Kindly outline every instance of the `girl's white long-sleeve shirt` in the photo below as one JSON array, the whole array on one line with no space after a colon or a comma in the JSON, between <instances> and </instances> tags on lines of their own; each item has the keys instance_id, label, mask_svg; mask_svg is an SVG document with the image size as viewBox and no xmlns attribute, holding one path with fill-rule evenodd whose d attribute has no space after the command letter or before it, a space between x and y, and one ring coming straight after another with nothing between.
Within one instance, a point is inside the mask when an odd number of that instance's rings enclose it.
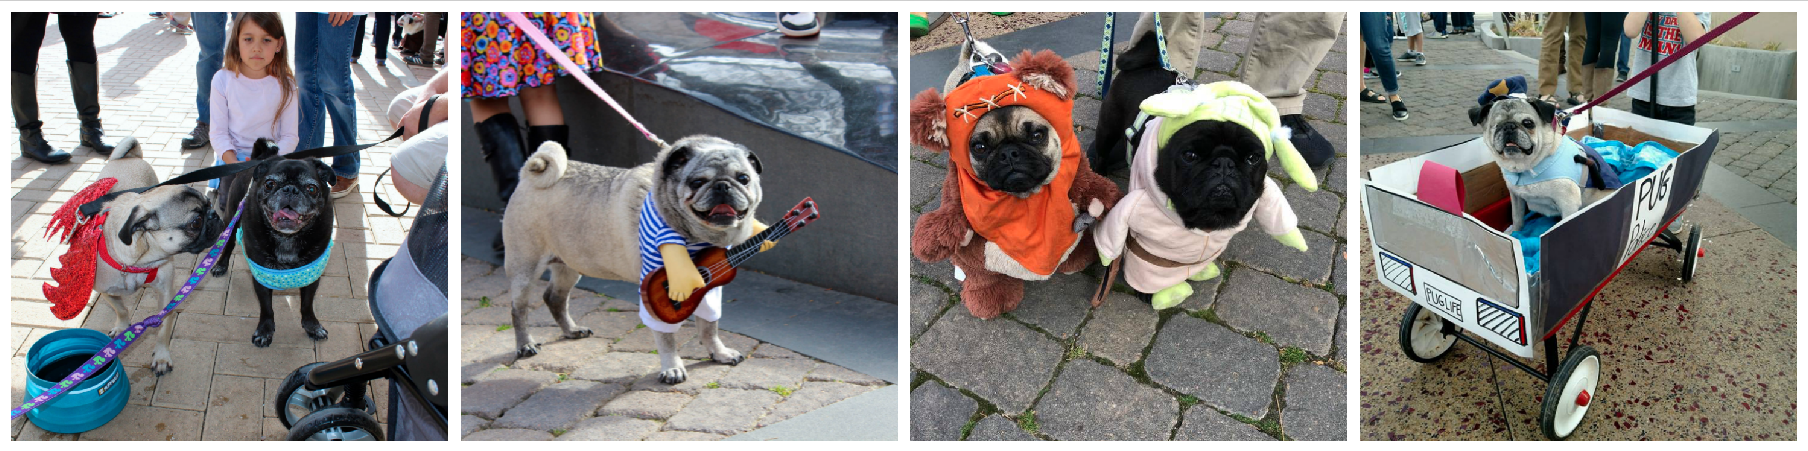
<instances>
[{"instance_id":1,"label":"girl's white long-sleeve shirt","mask_svg":"<svg viewBox=\"0 0 1808 451\"><path fill-rule=\"evenodd\" d=\"M293 152L299 141L299 92L291 92L287 105L278 105L284 98L281 84L275 76L269 76L259 79L250 79L228 70L220 70L213 77L210 101L209 137L217 158L221 157L226 150L234 150L240 160L248 158L257 139L264 138L275 142L281 155Z\"/></svg>"}]
</instances>

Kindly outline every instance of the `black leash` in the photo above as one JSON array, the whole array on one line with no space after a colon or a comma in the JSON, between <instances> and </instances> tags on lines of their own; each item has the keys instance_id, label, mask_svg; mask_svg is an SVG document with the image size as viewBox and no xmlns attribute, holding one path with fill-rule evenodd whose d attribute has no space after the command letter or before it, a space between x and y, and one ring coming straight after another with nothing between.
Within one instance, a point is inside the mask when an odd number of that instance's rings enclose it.
<instances>
[{"instance_id":1,"label":"black leash","mask_svg":"<svg viewBox=\"0 0 1808 451\"><path fill-rule=\"evenodd\" d=\"M393 217L399 217L407 214L414 204L410 202L399 214L393 210L390 203L384 200L380 195L381 180L393 170L393 165L379 174L373 184L372 195L373 200L382 211ZM433 106L440 99L441 95L435 94L427 99L421 110L416 133L420 133L426 130L430 125L429 120Z\"/></svg>"},{"instance_id":2,"label":"black leash","mask_svg":"<svg viewBox=\"0 0 1808 451\"><path fill-rule=\"evenodd\" d=\"M398 129L389 137L375 143L356 145L322 147L297 151L286 155L280 155L265 158L203 168L178 176L156 185L114 192L79 206L79 212L85 217L92 217L102 211L104 204L125 193L141 193L160 186L187 184L221 178L252 168L269 160L277 158L292 159L332 157L354 153L395 139L403 135L403 130Z\"/></svg>"}]
</instances>

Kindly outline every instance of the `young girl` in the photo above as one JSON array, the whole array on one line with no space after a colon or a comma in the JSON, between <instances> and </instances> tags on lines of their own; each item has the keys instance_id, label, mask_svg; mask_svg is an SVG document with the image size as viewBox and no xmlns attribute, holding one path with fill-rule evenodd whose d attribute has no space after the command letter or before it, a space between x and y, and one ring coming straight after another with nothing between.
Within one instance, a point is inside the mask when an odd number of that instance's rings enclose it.
<instances>
[{"instance_id":1,"label":"young girl","mask_svg":"<svg viewBox=\"0 0 1808 451\"><path fill-rule=\"evenodd\" d=\"M217 157L216 164L241 162L249 158L254 144L259 138L267 139L277 147L279 154L292 153L299 142L297 84L290 66L282 19L275 13L239 13L231 29L221 70L214 74L210 102L210 139ZM218 188L218 180L213 180L208 186Z\"/></svg>"}]
</instances>

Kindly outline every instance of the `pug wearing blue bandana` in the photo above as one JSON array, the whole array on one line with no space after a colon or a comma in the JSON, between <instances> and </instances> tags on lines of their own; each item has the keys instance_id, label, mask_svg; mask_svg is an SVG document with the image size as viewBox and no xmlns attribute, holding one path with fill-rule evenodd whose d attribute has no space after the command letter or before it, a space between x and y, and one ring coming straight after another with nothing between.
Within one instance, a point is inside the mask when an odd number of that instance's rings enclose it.
<instances>
[{"instance_id":1,"label":"pug wearing blue bandana","mask_svg":"<svg viewBox=\"0 0 1808 451\"><path fill-rule=\"evenodd\" d=\"M317 319L313 308L316 291L333 246L334 216L329 192L336 178L329 165L316 158L295 159L269 158L278 152L261 139L255 145L251 158L265 161L251 170L229 176L221 188L227 197L220 202L226 217L232 217L242 199L244 211L235 239L227 244L212 274L216 277L225 275L235 246L243 246L246 260L254 280L253 289L260 305L260 318L252 339L254 346L267 348L272 342L275 327L272 296L274 291L299 289L301 324L309 337L316 341L327 340L328 334Z\"/></svg>"},{"instance_id":2,"label":"pug wearing blue bandana","mask_svg":"<svg viewBox=\"0 0 1808 451\"><path fill-rule=\"evenodd\" d=\"M1522 75L1491 82L1478 99L1479 105L1468 111L1473 124L1483 127L1482 140L1490 151L1490 156L1500 168L1511 196L1513 221L1508 233L1517 231L1524 225L1527 211L1558 218L1568 217L1603 195L1605 186L1590 173L1604 166L1598 154L1564 135L1562 125L1558 123L1557 105L1525 96L1526 83ZM1617 184L1617 177L1610 177L1608 184Z\"/></svg>"}]
</instances>

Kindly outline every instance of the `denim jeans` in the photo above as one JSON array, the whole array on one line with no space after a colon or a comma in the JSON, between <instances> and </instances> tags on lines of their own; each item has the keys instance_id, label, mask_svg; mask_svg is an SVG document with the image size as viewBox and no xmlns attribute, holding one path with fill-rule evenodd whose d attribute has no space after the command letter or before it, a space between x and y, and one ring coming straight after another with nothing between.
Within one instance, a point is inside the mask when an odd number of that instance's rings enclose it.
<instances>
[{"instance_id":1,"label":"denim jeans","mask_svg":"<svg viewBox=\"0 0 1808 451\"><path fill-rule=\"evenodd\" d=\"M1448 18L1449 12L1431 12L1430 15L1433 21L1435 30L1439 33L1442 34L1448 33L1447 28Z\"/></svg>"},{"instance_id":2,"label":"denim jeans","mask_svg":"<svg viewBox=\"0 0 1808 451\"><path fill-rule=\"evenodd\" d=\"M357 145L355 103L349 64L351 49L355 44L356 18L336 27L329 24L326 13L296 12L295 71L300 90L300 118L298 151L323 147L328 115L333 133L333 145ZM338 177L355 178L359 173L361 152L334 157L331 166Z\"/></svg>"},{"instance_id":3,"label":"denim jeans","mask_svg":"<svg viewBox=\"0 0 1808 451\"><path fill-rule=\"evenodd\" d=\"M390 35L391 29L394 23L394 19L391 12L371 12L374 22L371 35L371 44L376 52L373 56L379 64L383 64L387 58L390 39Z\"/></svg>"},{"instance_id":4,"label":"denim jeans","mask_svg":"<svg viewBox=\"0 0 1808 451\"><path fill-rule=\"evenodd\" d=\"M1617 58L1617 71L1623 73L1629 72L1628 57L1631 38L1626 37L1622 31L1619 35L1619 46Z\"/></svg>"},{"instance_id":5,"label":"denim jeans","mask_svg":"<svg viewBox=\"0 0 1808 451\"><path fill-rule=\"evenodd\" d=\"M210 100L212 79L217 71L222 68L224 52L227 41L228 12L193 12L192 16L195 35L200 47L200 55L196 64L197 84L198 89L196 100L200 122L208 122L210 118Z\"/></svg>"},{"instance_id":6,"label":"denim jeans","mask_svg":"<svg viewBox=\"0 0 1808 451\"><path fill-rule=\"evenodd\" d=\"M1390 12L1364 12L1359 14L1361 38L1373 63L1387 95L1397 94L1398 83L1394 57L1391 52L1393 27L1389 22Z\"/></svg>"}]
</instances>

